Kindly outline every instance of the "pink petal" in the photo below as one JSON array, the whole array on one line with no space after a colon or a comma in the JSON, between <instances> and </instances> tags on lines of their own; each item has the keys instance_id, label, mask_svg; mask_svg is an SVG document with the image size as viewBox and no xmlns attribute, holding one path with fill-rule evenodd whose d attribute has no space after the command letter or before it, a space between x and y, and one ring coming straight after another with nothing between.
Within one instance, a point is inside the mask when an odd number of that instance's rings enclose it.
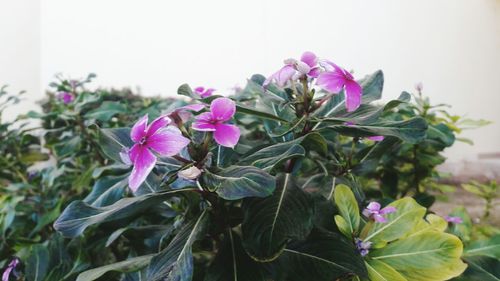
<instances>
[{"instance_id":1,"label":"pink petal","mask_svg":"<svg viewBox=\"0 0 500 281\"><path fill-rule=\"evenodd\" d=\"M212 114L211 112L206 112L197 116L195 121L193 122L192 127L194 130L201 131L215 131L215 126L213 121Z\"/></svg>"},{"instance_id":2,"label":"pink petal","mask_svg":"<svg viewBox=\"0 0 500 281\"><path fill-rule=\"evenodd\" d=\"M387 219L381 215L377 214L376 214L374 215L373 216L373 217L376 222L383 223L387 222Z\"/></svg>"},{"instance_id":3,"label":"pink petal","mask_svg":"<svg viewBox=\"0 0 500 281\"><path fill-rule=\"evenodd\" d=\"M166 129L168 130L163 130L159 132L148 138L147 142L147 146L152 149L156 152L163 156L172 156L177 154L185 147L189 144L190 140L182 135L178 130L177 131L170 129Z\"/></svg>"},{"instance_id":4,"label":"pink petal","mask_svg":"<svg viewBox=\"0 0 500 281\"><path fill-rule=\"evenodd\" d=\"M203 87L197 87L194 89L195 93L196 93L200 95L205 91L205 88Z\"/></svg>"},{"instance_id":5,"label":"pink petal","mask_svg":"<svg viewBox=\"0 0 500 281\"><path fill-rule=\"evenodd\" d=\"M231 119L234 115L236 111L236 107L235 102L228 98L218 98L213 101L212 102L210 107L212 115L212 119L213 118L219 121L226 121Z\"/></svg>"},{"instance_id":6,"label":"pink petal","mask_svg":"<svg viewBox=\"0 0 500 281\"><path fill-rule=\"evenodd\" d=\"M312 68L316 66L318 62L318 60L315 54L311 52L307 51L303 53L301 57L301 61L305 63L311 67Z\"/></svg>"},{"instance_id":7,"label":"pink petal","mask_svg":"<svg viewBox=\"0 0 500 281\"><path fill-rule=\"evenodd\" d=\"M342 90L344 86L346 81L343 75L338 74L340 73L334 72L324 72L318 75L317 82L316 82L318 86L329 92L334 93L338 93Z\"/></svg>"},{"instance_id":8,"label":"pink petal","mask_svg":"<svg viewBox=\"0 0 500 281\"><path fill-rule=\"evenodd\" d=\"M201 97L204 98L211 96L212 94L215 90L216 89L210 88L208 89L201 94Z\"/></svg>"},{"instance_id":9,"label":"pink petal","mask_svg":"<svg viewBox=\"0 0 500 281\"><path fill-rule=\"evenodd\" d=\"M293 65L286 65L285 66L272 75L264 82L263 86L267 86L270 82L275 81L278 86L283 87L284 87L289 80L295 75L296 71Z\"/></svg>"},{"instance_id":10,"label":"pink petal","mask_svg":"<svg viewBox=\"0 0 500 281\"><path fill-rule=\"evenodd\" d=\"M144 137L146 137L147 130L148 116L146 113L138 122L137 121L134 125L131 130L131 135L130 133L131 138L134 142L138 142Z\"/></svg>"},{"instance_id":11,"label":"pink petal","mask_svg":"<svg viewBox=\"0 0 500 281\"><path fill-rule=\"evenodd\" d=\"M378 212L380 210L381 206L378 202L370 202L366 208L368 210L372 212Z\"/></svg>"},{"instance_id":12,"label":"pink petal","mask_svg":"<svg viewBox=\"0 0 500 281\"><path fill-rule=\"evenodd\" d=\"M163 116L161 116L156 119L148 126L147 131L147 136L150 136L154 134L160 129L170 124L171 121L172 120L165 115Z\"/></svg>"},{"instance_id":13,"label":"pink petal","mask_svg":"<svg viewBox=\"0 0 500 281\"><path fill-rule=\"evenodd\" d=\"M318 67L314 67L316 68L312 68L308 74L309 77L316 78L320 75L321 71L322 70Z\"/></svg>"},{"instance_id":14,"label":"pink petal","mask_svg":"<svg viewBox=\"0 0 500 281\"><path fill-rule=\"evenodd\" d=\"M226 124L219 124L217 125L216 126L216 130L214 134L214 138L216 142L222 146L229 147L233 148L237 143L240 137L240 131L238 127L234 125Z\"/></svg>"},{"instance_id":15,"label":"pink petal","mask_svg":"<svg viewBox=\"0 0 500 281\"><path fill-rule=\"evenodd\" d=\"M188 110L198 112L206 107L202 104L190 104L192 105L188 105L178 108L177 111L186 110Z\"/></svg>"},{"instance_id":16,"label":"pink petal","mask_svg":"<svg viewBox=\"0 0 500 281\"><path fill-rule=\"evenodd\" d=\"M301 75L305 75L309 73L311 69L311 67L307 64L301 61L298 61L296 65L296 69Z\"/></svg>"},{"instance_id":17,"label":"pink petal","mask_svg":"<svg viewBox=\"0 0 500 281\"><path fill-rule=\"evenodd\" d=\"M374 141L380 141L384 140L384 136L369 136L371 137L367 137L367 139Z\"/></svg>"},{"instance_id":18,"label":"pink petal","mask_svg":"<svg viewBox=\"0 0 500 281\"><path fill-rule=\"evenodd\" d=\"M395 207L391 206L388 206L386 207L381 210L379 210L381 211L378 213L382 215L396 212L397 209Z\"/></svg>"},{"instance_id":19,"label":"pink petal","mask_svg":"<svg viewBox=\"0 0 500 281\"><path fill-rule=\"evenodd\" d=\"M360 85L355 81L354 80L351 80L347 81L345 86L346 102L346 107L348 112L351 112L355 110L359 107L361 103L362 89Z\"/></svg>"},{"instance_id":20,"label":"pink petal","mask_svg":"<svg viewBox=\"0 0 500 281\"><path fill-rule=\"evenodd\" d=\"M129 186L132 191L135 192L141 184L145 181L147 177L154 167L156 162L156 158L146 147L137 145L131 149L131 159L133 154L135 155L134 160L134 166L132 171L129 177ZM136 146L134 153L133 151Z\"/></svg>"}]
</instances>

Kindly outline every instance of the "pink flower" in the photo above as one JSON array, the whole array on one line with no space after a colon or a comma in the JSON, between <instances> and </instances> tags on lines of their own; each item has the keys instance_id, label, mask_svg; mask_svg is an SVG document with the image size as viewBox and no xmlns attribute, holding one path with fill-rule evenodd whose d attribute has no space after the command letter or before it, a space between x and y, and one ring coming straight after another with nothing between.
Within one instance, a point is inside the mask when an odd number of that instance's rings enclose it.
<instances>
[{"instance_id":1,"label":"pink flower","mask_svg":"<svg viewBox=\"0 0 500 281\"><path fill-rule=\"evenodd\" d=\"M362 91L360 84L355 81L353 76L349 72L333 63L328 61L324 61L321 65L325 68L325 72L319 74L317 81L317 85L329 92L334 93L338 93L345 88L346 104L347 111L351 112L355 110L359 107L361 103Z\"/></svg>"},{"instance_id":2,"label":"pink flower","mask_svg":"<svg viewBox=\"0 0 500 281\"><path fill-rule=\"evenodd\" d=\"M284 61L285 64L286 65L266 79L263 85L266 86L273 81L281 87L284 87L289 80L294 79L294 80L306 76L314 78L318 77L320 70L318 66L318 59L314 53L310 52L304 52L301 57L300 61L291 58Z\"/></svg>"},{"instance_id":3,"label":"pink flower","mask_svg":"<svg viewBox=\"0 0 500 281\"><path fill-rule=\"evenodd\" d=\"M233 148L238 142L240 135L240 131L237 126L229 124L224 124L233 117L236 111L236 105L230 98L218 98L213 100L210 106L210 112L203 113L197 116L195 121L192 126L194 130L203 131L214 132L214 139L219 145Z\"/></svg>"},{"instance_id":4,"label":"pink flower","mask_svg":"<svg viewBox=\"0 0 500 281\"><path fill-rule=\"evenodd\" d=\"M20 262L19 258L15 257L14 259L10 261L10 262L5 270L2 275L2 281L9 281L11 277L12 276L16 281L18 277L19 278L18 274L16 271L17 266L21 263Z\"/></svg>"},{"instance_id":5,"label":"pink flower","mask_svg":"<svg viewBox=\"0 0 500 281\"><path fill-rule=\"evenodd\" d=\"M371 202L363 211L364 216L373 218L376 222L384 223L388 221L387 220L384 216L386 214L392 213L396 211L396 208L391 206L386 207L382 209L380 204L376 202Z\"/></svg>"},{"instance_id":6,"label":"pink flower","mask_svg":"<svg viewBox=\"0 0 500 281\"><path fill-rule=\"evenodd\" d=\"M423 88L423 83L421 82L419 82L415 84L415 88L419 93L422 92Z\"/></svg>"},{"instance_id":7,"label":"pink flower","mask_svg":"<svg viewBox=\"0 0 500 281\"><path fill-rule=\"evenodd\" d=\"M203 87L196 87L194 90L194 92L203 98L210 97L215 90L216 89L210 88L206 89Z\"/></svg>"},{"instance_id":8,"label":"pink flower","mask_svg":"<svg viewBox=\"0 0 500 281\"><path fill-rule=\"evenodd\" d=\"M185 147L190 143L189 139L183 137L178 128L172 126L166 127L171 122L170 118L163 116L156 119L148 125L148 116L144 115L133 127L130 134L131 138L135 143L129 151L128 155L133 166L132 172L129 178L129 186L134 193L141 184L142 184L155 165L157 159L154 152L162 156L172 156L179 153Z\"/></svg>"},{"instance_id":9,"label":"pink flower","mask_svg":"<svg viewBox=\"0 0 500 281\"><path fill-rule=\"evenodd\" d=\"M75 98L74 95L68 92L60 92L57 97L61 100L66 104L68 104L74 101Z\"/></svg>"},{"instance_id":10,"label":"pink flower","mask_svg":"<svg viewBox=\"0 0 500 281\"><path fill-rule=\"evenodd\" d=\"M369 137L365 137L368 139L374 141L380 141L384 140L384 136L371 136Z\"/></svg>"},{"instance_id":11,"label":"pink flower","mask_svg":"<svg viewBox=\"0 0 500 281\"><path fill-rule=\"evenodd\" d=\"M461 217L453 216L445 216L444 218L447 222L455 224L459 224L463 223L463 221Z\"/></svg>"}]
</instances>

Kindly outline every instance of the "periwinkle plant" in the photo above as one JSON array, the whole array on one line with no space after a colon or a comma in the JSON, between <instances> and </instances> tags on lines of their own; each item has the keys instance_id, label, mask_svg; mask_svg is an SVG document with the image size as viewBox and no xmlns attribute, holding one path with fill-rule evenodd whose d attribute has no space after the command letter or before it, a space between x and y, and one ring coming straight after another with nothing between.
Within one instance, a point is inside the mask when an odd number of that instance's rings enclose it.
<instances>
[{"instance_id":1,"label":"periwinkle plant","mask_svg":"<svg viewBox=\"0 0 500 281\"><path fill-rule=\"evenodd\" d=\"M358 81L344 68L306 51L299 60L287 59L283 67L267 78L254 74L245 88L228 98L214 94L213 89L180 87L179 94L189 97L189 102L155 116L144 116L131 128L101 128L98 142L106 160L102 179L117 179L97 182L88 198L70 203L54 224L54 228L65 237L72 238L89 235L89 228L97 229L108 246L115 245L121 259L81 273L77 280L94 280L105 274L110 278L120 275L126 280L249 280L381 280L378 275L390 280L421 280L414 273L421 270L428 280L445 280L460 274L465 268L460 259L462 245L458 239L439 228L424 220L427 210L410 198L376 203L366 197L353 170L384 152L385 145L396 139L413 144L424 138L427 127L426 121L419 117L396 121L384 119L385 114L408 102L411 96L405 94L383 106L371 103L381 98L383 76L381 70ZM400 265L390 260L389 255L412 254L417 262ZM359 152L355 147L362 142L367 147ZM411 236L411 230L419 231L423 235ZM368 206L361 217L360 206ZM427 260L440 260L435 264L428 264ZM433 279L431 273L442 271ZM433 237L441 243L432 243Z\"/></svg>"}]
</instances>

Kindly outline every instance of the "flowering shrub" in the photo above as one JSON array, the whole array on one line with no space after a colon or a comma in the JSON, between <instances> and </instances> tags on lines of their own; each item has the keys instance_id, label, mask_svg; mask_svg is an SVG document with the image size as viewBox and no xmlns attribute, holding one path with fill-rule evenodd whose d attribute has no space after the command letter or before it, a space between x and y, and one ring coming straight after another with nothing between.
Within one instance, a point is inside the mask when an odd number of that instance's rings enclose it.
<instances>
[{"instance_id":1,"label":"flowering shrub","mask_svg":"<svg viewBox=\"0 0 500 281\"><path fill-rule=\"evenodd\" d=\"M65 207L51 228L43 225L46 242L25 248L25 252L16 252L25 267L15 258L5 259L6 280L14 280L22 270L27 280L207 280L446 280L460 275L466 268L476 258L488 258L489 265L498 262L498 253L488 248L497 238L471 245L472 260L463 256L462 235L453 228L458 224L432 214L412 198L367 197L361 182L366 181L376 159L387 152L387 141L416 144L426 139L429 125L423 117L399 115L398 110L410 103L410 95L406 93L384 105L373 104L382 97L383 73L379 71L360 79L333 63L306 51L299 60L288 59L278 71L268 77L254 74L245 87L229 97L218 96L212 88L180 86L178 92L183 98L169 101L128 100L130 95L87 91L80 82L63 80L55 85L58 93L43 116L30 115L42 119L50 134L44 137L57 162L55 169L65 169L51 179L61 186L51 199ZM81 182L76 194L67 196L64 186L71 186ZM54 125L70 123L67 130L55 130ZM479 263L477 271L472 270L472 275L485 269ZM450 214L461 218L468 223L462 214ZM367 173L360 175L361 166Z\"/></svg>"}]
</instances>

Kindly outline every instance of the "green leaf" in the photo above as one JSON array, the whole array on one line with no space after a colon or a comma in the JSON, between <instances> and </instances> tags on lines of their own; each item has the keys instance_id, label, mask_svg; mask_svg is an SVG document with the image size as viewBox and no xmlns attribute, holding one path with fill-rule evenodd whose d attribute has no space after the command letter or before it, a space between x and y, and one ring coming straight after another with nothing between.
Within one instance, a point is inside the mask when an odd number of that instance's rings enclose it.
<instances>
[{"instance_id":1,"label":"green leaf","mask_svg":"<svg viewBox=\"0 0 500 281\"><path fill-rule=\"evenodd\" d=\"M202 177L203 182L208 186L210 190L214 191L221 197L228 200L236 200L247 197L265 197L271 195L276 186L276 182L275 178L264 171L258 168L251 166L231 166L214 173L206 170Z\"/></svg>"},{"instance_id":2,"label":"green leaf","mask_svg":"<svg viewBox=\"0 0 500 281\"><path fill-rule=\"evenodd\" d=\"M347 112L347 109L343 108L336 113L335 117L318 118L320 122L325 124L330 123L339 124L343 124L347 122L360 125L369 124L375 122L385 113L395 108L403 103L409 102L412 96L404 91L398 98L398 99L389 101L385 106L378 106L367 104L362 104L358 109L353 112Z\"/></svg>"},{"instance_id":3,"label":"green leaf","mask_svg":"<svg viewBox=\"0 0 500 281\"><path fill-rule=\"evenodd\" d=\"M78 151L81 144L81 140L80 136L75 136L73 137L68 139L64 139L62 140L58 143L54 145L54 150L55 154L59 157L63 157L73 153L76 151Z\"/></svg>"},{"instance_id":4,"label":"green leaf","mask_svg":"<svg viewBox=\"0 0 500 281\"><path fill-rule=\"evenodd\" d=\"M488 239L476 241L473 242L465 248L464 256L475 256L479 255L492 257L500 260L500 235L498 234Z\"/></svg>"},{"instance_id":5,"label":"green leaf","mask_svg":"<svg viewBox=\"0 0 500 281\"><path fill-rule=\"evenodd\" d=\"M186 96L192 98L200 98L199 96L195 96L191 88L188 84L183 84L180 86L179 87L176 94Z\"/></svg>"},{"instance_id":6,"label":"green leaf","mask_svg":"<svg viewBox=\"0 0 500 281\"><path fill-rule=\"evenodd\" d=\"M51 210L48 212L44 214L39 218L35 227L30 233L29 236L30 237L37 233L41 230L46 226L56 220L57 218L60 214L61 204L62 206L63 201L59 201L55 207Z\"/></svg>"},{"instance_id":7,"label":"green leaf","mask_svg":"<svg viewBox=\"0 0 500 281\"><path fill-rule=\"evenodd\" d=\"M415 225L412 230L407 233L407 237L412 236L428 231L433 230L433 231L444 232L448 226L448 223L441 217L437 215L433 214L428 214L425 218L425 220L419 220Z\"/></svg>"},{"instance_id":8,"label":"green leaf","mask_svg":"<svg viewBox=\"0 0 500 281\"><path fill-rule=\"evenodd\" d=\"M357 251L352 243L337 233L317 230L313 230L310 236L307 240L289 244L284 250L278 261L283 271L287 273L286 280L297 281L336 280L344 276L353 275L357 275L361 277L367 277L366 269L362 258Z\"/></svg>"},{"instance_id":9,"label":"green leaf","mask_svg":"<svg viewBox=\"0 0 500 281\"><path fill-rule=\"evenodd\" d=\"M370 241L375 244L393 241L404 236L422 219L426 212L426 209L418 204L414 199L408 197L393 202L387 206L396 207L396 211L385 215L387 222L383 223L372 221L368 222L363 229L360 235L363 241Z\"/></svg>"},{"instance_id":10,"label":"green leaf","mask_svg":"<svg viewBox=\"0 0 500 281\"><path fill-rule=\"evenodd\" d=\"M48 272L49 268L49 252L46 246L38 244L31 247L30 254L26 262L26 270L25 272L27 280L34 281L42 281L45 277Z\"/></svg>"},{"instance_id":11,"label":"green leaf","mask_svg":"<svg viewBox=\"0 0 500 281\"><path fill-rule=\"evenodd\" d=\"M407 279L405 278L394 269L388 265L381 261L372 259L365 262L367 268L370 281L407 281Z\"/></svg>"},{"instance_id":12,"label":"green leaf","mask_svg":"<svg viewBox=\"0 0 500 281\"><path fill-rule=\"evenodd\" d=\"M257 198L247 199L243 202L244 220L242 226L243 240L243 244L248 254L253 258L259 261L268 261L276 259L282 251L290 239L302 239L306 238L313 226L313 207L312 202L308 195L298 187L297 187L291 174L280 174L277 178L276 190L273 195L265 198Z\"/></svg>"},{"instance_id":13,"label":"green leaf","mask_svg":"<svg viewBox=\"0 0 500 281\"><path fill-rule=\"evenodd\" d=\"M458 278L457 281L500 281L500 260L493 258L485 256L472 256L468 257L464 257L464 261L468 264L468 267L461 278Z\"/></svg>"},{"instance_id":14,"label":"green leaf","mask_svg":"<svg viewBox=\"0 0 500 281\"><path fill-rule=\"evenodd\" d=\"M357 202L353 193L349 187L345 185L341 184L335 187L334 196L334 200L338 210L343 219L345 220L349 228L349 233L348 237L352 237L353 234L357 233L359 228L360 220L359 208Z\"/></svg>"},{"instance_id":15,"label":"green leaf","mask_svg":"<svg viewBox=\"0 0 500 281\"><path fill-rule=\"evenodd\" d=\"M228 230L225 235L224 240L214 260L208 269L204 281L266 281L263 271L260 265L249 257L245 251L242 245L241 239L238 234L233 231Z\"/></svg>"},{"instance_id":16,"label":"green leaf","mask_svg":"<svg viewBox=\"0 0 500 281\"><path fill-rule=\"evenodd\" d=\"M193 264L192 247L194 242L199 239L202 238L206 231L209 217L208 213L206 210L195 220L191 221L182 228L179 232L172 240L166 248L152 258L147 274L147 281L172 280L191 280L193 273Z\"/></svg>"},{"instance_id":17,"label":"green leaf","mask_svg":"<svg viewBox=\"0 0 500 281\"><path fill-rule=\"evenodd\" d=\"M101 145L101 149L104 154L108 159L113 160L119 163L123 163L122 162L120 155L124 148L127 149L133 146L133 142L130 137L130 128L116 128L112 129L100 129L99 140L99 144Z\"/></svg>"},{"instance_id":18,"label":"green leaf","mask_svg":"<svg viewBox=\"0 0 500 281\"><path fill-rule=\"evenodd\" d=\"M255 166L269 172L273 170L277 166L287 160L300 157L304 157L306 152L304 148L300 145L295 143L287 142L279 143L266 147L251 154L245 158L240 162L247 163L251 165Z\"/></svg>"},{"instance_id":19,"label":"green leaf","mask_svg":"<svg viewBox=\"0 0 500 281\"><path fill-rule=\"evenodd\" d=\"M380 249L377 249L370 252L370 257L375 260L382 261L397 271L409 281L421 281L446 280L459 275L464 271L467 266L460 259L462 252L462 243L456 236L445 233L433 231L429 231L416 235L412 236L395 241Z\"/></svg>"},{"instance_id":20,"label":"green leaf","mask_svg":"<svg viewBox=\"0 0 500 281\"><path fill-rule=\"evenodd\" d=\"M452 130L447 126L443 123L439 123L441 124L434 125L430 124L428 127L427 134L427 138L431 139L435 139L441 142L444 146L448 147L452 146L455 141L455 136Z\"/></svg>"},{"instance_id":21,"label":"green leaf","mask_svg":"<svg viewBox=\"0 0 500 281\"><path fill-rule=\"evenodd\" d=\"M95 119L104 122L104 121L108 121L115 115L121 113L125 114L127 110L127 108L122 104L118 102L114 101L104 101L101 105L101 106L93 110L92 110L85 114L85 117L89 119Z\"/></svg>"},{"instance_id":22,"label":"green leaf","mask_svg":"<svg viewBox=\"0 0 500 281\"><path fill-rule=\"evenodd\" d=\"M450 216L459 217L462 219L462 223L458 224L451 224L449 227L449 232L459 237L462 241L466 242L470 240L471 238L473 223L472 225L472 220L464 206L460 206L453 209L451 213L449 214Z\"/></svg>"},{"instance_id":23,"label":"green leaf","mask_svg":"<svg viewBox=\"0 0 500 281\"><path fill-rule=\"evenodd\" d=\"M187 192L190 192L196 189L182 189L155 193L151 193L131 198L124 198L111 205L103 207L94 207L82 201L74 201L66 208L58 219L54 222L54 228L66 237L75 237L81 235L87 227L100 223L112 221L134 216L149 208L151 208L168 198Z\"/></svg>"},{"instance_id":24,"label":"green leaf","mask_svg":"<svg viewBox=\"0 0 500 281\"><path fill-rule=\"evenodd\" d=\"M148 265L150 261L154 255L146 255L144 256L129 258L127 260L115 263L85 271L79 274L76 281L92 281L97 279L102 276L106 273L111 271L124 272L133 272L141 269Z\"/></svg>"},{"instance_id":25,"label":"green leaf","mask_svg":"<svg viewBox=\"0 0 500 281\"><path fill-rule=\"evenodd\" d=\"M128 179L127 175L123 175L119 176L111 176L103 177L97 180L94 185L90 194L82 201L95 207L101 207L109 205L114 203L123 197L126 188L128 184Z\"/></svg>"},{"instance_id":26,"label":"green leaf","mask_svg":"<svg viewBox=\"0 0 500 281\"><path fill-rule=\"evenodd\" d=\"M427 128L427 123L422 117L416 117L411 119L403 121L388 121L366 125L335 125L327 127L341 134L354 137L379 136L393 136L410 143L416 143L423 139L425 136Z\"/></svg>"},{"instance_id":27,"label":"green leaf","mask_svg":"<svg viewBox=\"0 0 500 281\"><path fill-rule=\"evenodd\" d=\"M237 105L236 108L237 112L251 115L264 119L272 120L281 122L288 123L289 121L282 118L273 114L256 110L251 108L246 107L241 105Z\"/></svg>"}]
</instances>

